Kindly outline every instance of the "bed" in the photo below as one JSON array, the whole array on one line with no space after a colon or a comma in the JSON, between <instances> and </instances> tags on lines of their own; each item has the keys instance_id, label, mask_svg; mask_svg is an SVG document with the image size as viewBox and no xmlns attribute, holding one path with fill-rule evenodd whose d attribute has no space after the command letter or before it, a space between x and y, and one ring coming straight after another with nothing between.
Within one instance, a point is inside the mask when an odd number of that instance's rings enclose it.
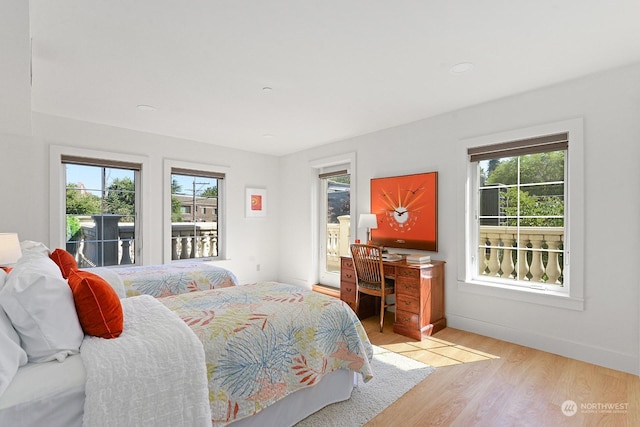
<instances>
[{"instance_id":1,"label":"bed","mask_svg":"<svg viewBox=\"0 0 640 427\"><path fill-rule=\"evenodd\" d=\"M0 425L44 425L77 426L86 425L131 425L142 419L146 425L205 425L238 427L272 425L292 425L328 404L349 398L356 378L371 379L372 347L361 324L351 309L339 300L283 283L269 282L238 286L232 273L217 270L215 284L189 285L186 275L202 277L196 265L171 271L169 267L95 270L120 295L131 295L120 300L124 314L123 334L113 340L84 335L78 352L71 352L61 361L31 362L22 365L0 397Z\"/></svg>"}]
</instances>

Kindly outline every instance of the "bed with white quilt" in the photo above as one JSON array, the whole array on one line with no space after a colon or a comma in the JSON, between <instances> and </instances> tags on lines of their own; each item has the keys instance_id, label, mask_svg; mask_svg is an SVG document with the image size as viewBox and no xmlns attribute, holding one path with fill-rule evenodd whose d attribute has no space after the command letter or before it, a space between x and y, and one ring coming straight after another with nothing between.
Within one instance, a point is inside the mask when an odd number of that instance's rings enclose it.
<instances>
[{"instance_id":1,"label":"bed with white quilt","mask_svg":"<svg viewBox=\"0 0 640 427\"><path fill-rule=\"evenodd\" d=\"M23 251L23 256L9 273L0 273L0 425L41 426L237 426L292 425L328 404L350 398L355 376L371 380L372 347L361 324L351 309L339 300L290 285L272 282L236 286L236 280L202 290L198 286L168 287L172 280L166 275L159 282L164 289L136 286L133 296L124 297L132 288L125 289L125 275L110 269L100 269L89 272L74 270L52 259L53 253L41 250ZM95 299L102 291L110 306ZM88 303L97 304L87 311Z\"/></svg>"}]
</instances>

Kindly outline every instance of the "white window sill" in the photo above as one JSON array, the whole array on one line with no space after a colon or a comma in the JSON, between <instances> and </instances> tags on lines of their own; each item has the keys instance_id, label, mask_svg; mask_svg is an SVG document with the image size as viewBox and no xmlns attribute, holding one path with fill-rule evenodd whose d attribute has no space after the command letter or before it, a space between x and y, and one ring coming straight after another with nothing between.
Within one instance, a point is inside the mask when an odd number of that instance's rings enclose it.
<instances>
[{"instance_id":1,"label":"white window sill","mask_svg":"<svg viewBox=\"0 0 640 427\"><path fill-rule=\"evenodd\" d=\"M518 288L497 283L492 283L476 281L458 281L458 290L462 292L467 292L485 296L548 306L569 309L579 311L584 311L584 299L572 297L565 292L527 288Z\"/></svg>"}]
</instances>

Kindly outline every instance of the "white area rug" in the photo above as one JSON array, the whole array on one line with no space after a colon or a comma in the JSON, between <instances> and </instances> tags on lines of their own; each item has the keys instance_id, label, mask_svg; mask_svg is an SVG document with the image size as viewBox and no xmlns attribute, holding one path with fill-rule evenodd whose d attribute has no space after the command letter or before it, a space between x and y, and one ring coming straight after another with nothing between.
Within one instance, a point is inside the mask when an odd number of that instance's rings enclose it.
<instances>
[{"instance_id":1,"label":"white area rug","mask_svg":"<svg viewBox=\"0 0 640 427\"><path fill-rule=\"evenodd\" d=\"M332 404L313 414L296 425L300 427L357 427L363 425L385 409L436 369L413 359L391 352L379 347L374 346L374 357L372 363L374 378L367 383L363 383L361 379L358 386L354 389L349 400Z\"/></svg>"}]
</instances>

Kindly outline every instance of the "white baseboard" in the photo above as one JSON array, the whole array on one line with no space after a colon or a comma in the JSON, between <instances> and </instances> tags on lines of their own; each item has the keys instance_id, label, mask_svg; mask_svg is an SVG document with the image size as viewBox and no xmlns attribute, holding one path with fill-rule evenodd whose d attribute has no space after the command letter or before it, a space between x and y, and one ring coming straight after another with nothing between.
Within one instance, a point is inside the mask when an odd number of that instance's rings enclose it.
<instances>
[{"instance_id":1,"label":"white baseboard","mask_svg":"<svg viewBox=\"0 0 640 427\"><path fill-rule=\"evenodd\" d=\"M453 314L447 313L446 318L448 327L454 328L525 346L570 358L629 373L639 375L640 360L637 355L627 354L600 347L585 344L578 342L565 340L549 335L526 330L515 329L504 325L490 323Z\"/></svg>"}]
</instances>

